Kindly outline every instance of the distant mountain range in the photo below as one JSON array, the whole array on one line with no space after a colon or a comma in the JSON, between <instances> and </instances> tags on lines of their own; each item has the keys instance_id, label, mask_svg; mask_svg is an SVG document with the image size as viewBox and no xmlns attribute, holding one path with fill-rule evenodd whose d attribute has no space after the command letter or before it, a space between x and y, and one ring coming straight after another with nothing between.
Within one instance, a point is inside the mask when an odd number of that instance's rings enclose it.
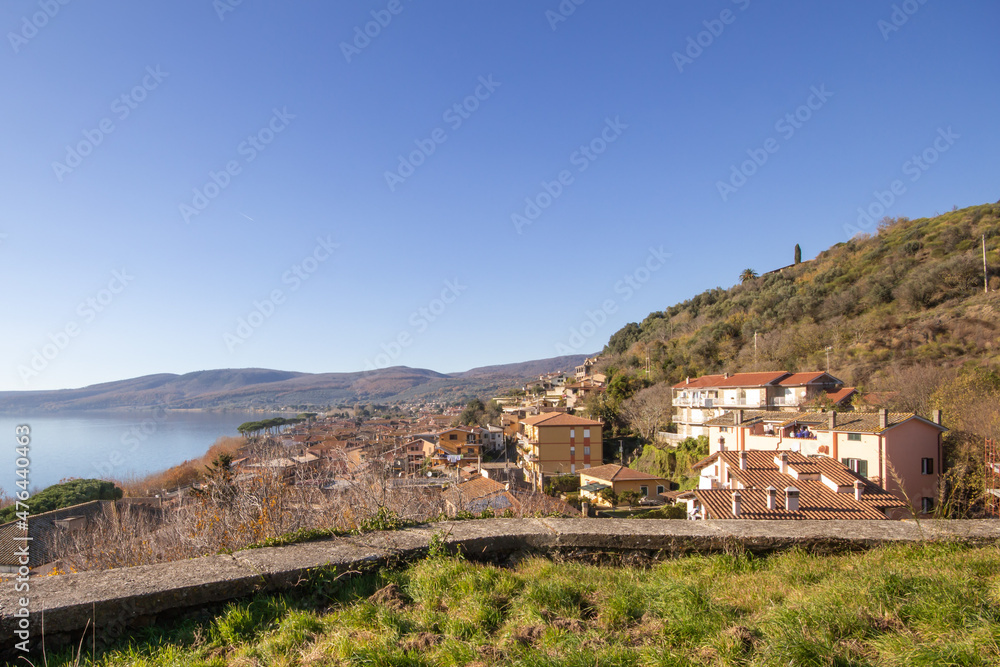
<instances>
[{"instance_id":1,"label":"distant mountain range","mask_svg":"<svg viewBox=\"0 0 1000 667\"><path fill-rule=\"evenodd\" d=\"M290 407L352 405L357 402L388 403L438 401L466 401L475 397L485 398L494 393L518 385L543 373L571 370L585 359L587 355L572 355L510 364L481 367L458 373L444 373L402 366L350 373L305 373L263 369L226 369L199 371L181 375L165 373L65 390L0 392L0 412L15 413L78 410L132 410L159 407L171 409L272 409Z\"/></svg>"}]
</instances>

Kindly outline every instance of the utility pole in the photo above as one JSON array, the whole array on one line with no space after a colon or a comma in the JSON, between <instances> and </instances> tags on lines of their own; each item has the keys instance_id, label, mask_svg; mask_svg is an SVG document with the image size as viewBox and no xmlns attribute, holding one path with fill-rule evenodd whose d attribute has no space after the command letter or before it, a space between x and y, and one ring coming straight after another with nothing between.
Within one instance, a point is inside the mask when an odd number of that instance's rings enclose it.
<instances>
[{"instance_id":1,"label":"utility pole","mask_svg":"<svg viewBox=\"0 0 1000 667\"><path fill-rule=\"evenodd\" d=\"M755 369L756 371L757 359L757 353L758 349L757 344L757 339L758 335L756 331L754 333L754 361Z\"/></svg>"},{"instance_id":2,"label":"utility pole","mask_svg":"<svg viewBox=\"0 0 1000 667\"><path fill-rule=\"evenodd\" d=\"M830 368L830 351L832 348L832 346L828 346L825 348L827 361L826 367L826 371L829 372Z\"/></svg>"}]
</instances>

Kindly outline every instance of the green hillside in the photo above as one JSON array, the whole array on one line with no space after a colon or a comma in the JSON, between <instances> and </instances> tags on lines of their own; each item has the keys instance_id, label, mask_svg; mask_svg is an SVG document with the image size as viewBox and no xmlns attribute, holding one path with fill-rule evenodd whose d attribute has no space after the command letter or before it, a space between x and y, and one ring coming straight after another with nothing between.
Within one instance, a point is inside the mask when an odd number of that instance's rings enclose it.
<instances>
[{"instance_id":1,"label":"green hillside","mask_svg":"<svg viewBox=\"0 0 1000 667\"><path fill-rule=\"evenodd\" d=\"M1000 272L1000 204L986 204L918 220L885 218L874 235L861 235L823 251L815 259L747 279L734 287L710 289L684 302L651 314L640 323L630 323L613 335L605 349L607 365L622 370L643 368L649 355L652 381L675 382L707 373L781 369L794 370L826 369L828 346L831 372L850 384L869 385L893 367L917 365L947 367L970 361L989 366L999 361L998 334L1000 322ZM991 291L984 294L982 239L985 235ZM788 239L789 258L796 239ZM761 271L770 267L733 267Z\"/></svg>"}]
</instances>

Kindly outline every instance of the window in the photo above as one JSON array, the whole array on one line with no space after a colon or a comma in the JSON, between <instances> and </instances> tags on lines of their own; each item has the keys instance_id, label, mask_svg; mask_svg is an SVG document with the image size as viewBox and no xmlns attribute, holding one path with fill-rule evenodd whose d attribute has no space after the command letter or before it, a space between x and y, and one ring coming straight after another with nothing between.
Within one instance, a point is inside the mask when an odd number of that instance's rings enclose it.
<instances>
[{"instance_id":1,"label":"window","mask_svg":"<svg viewBox=\"0 0 1000 667\"><path fill-rule=\"evenodd\" d=\"M648 497L648 486L644 485L640 486L640 495L644 497Z\"/></svg>"},{"instance_id":2,"label":"window","mask_svg":"<svg viewBox=\"0 0 1000 667\"><path fill-rule=\"evenodd\" d=\"M571 463L571 473L575 473L575 464Z\"/></svg>"},{"instance_id":3,"label":"window","mask_svg":"<svg viewBox=\"0 0 1000 667\"><path fill-rule=\"evenodd\" d=\"M584 449L584 454L585 456L589 456L591 452L591 450L590 446L585 446Z\"/></svg>"},{"instance_id":4,"label":"window","mask_svg":"<svg viewBox=\"0 0 1000 667\"><path fill-rule=\"evenodd\" d=\"M575 439L575 429L570 429L569 433L569 437L572 439Z\"/></svg>"},{"instance_id":5,"label":"window","mask_svg":"<svg viewBox=\"0 0 1000 667\"><path fill-rule=\"evenodd\" d=\"M841 461L847 468L863 477L868 477L868 471L867 460L852 458L845 458Z\"/></svg>"},{"instance_id":6,"label":"window","mask_svg":"<svg viewBox=\"0 0 1000 667\"><path fill-rule=\"evenodd\" d=\"M575 446L570 445L570 452L571 454L575 453Z\"/></svg>"},{"instance_id":7,"label":"window","mask_svg":"<svg viewBox=\"0 0 1000 667\"><path fill-rule=\"evenodd\" d=\"M922 466L922 474L926 475L930 475L934 474L934 458L921 458Z\"/></svg>"},{"instance_id":8,"label":"window","mask_svg":"<svg viewBox=\"0 0 1000 667\"><path fill-rule=\"evenodd\" d=\"M922 513L929 513L933 512L934 506L934 499L930 497L923 497L921 500L921 509Z\"/></svg>"},{"instance_id":9,"label":"window","mask_svg":"<svg viewBox=\"0 0 1000 667\"><path fill-rule=\"evenodd\" d=\"M588 429L584 429L583 436L585 438L590 438L591 436L591 432L589 428Z\"/></svg>"},{"instance_id":10,"label":"window","mask_svg":"<svg viewBox=\"0 0 1000 667\"><path fill-rule=\"evenodd\" d=\"M848 441L861 441L861 434L859 433L848 433L847 438Z\"/></svg>"},{"instance_id":11,"label":"window","mask_svg":"<svg viewBox=\"0 0 1000 667\"><path fill-rule=\"evenodd\" d=\"M658 495L663 493L664 491L664 487L661 485L657 485L656 490L656 492Z\"/></svg>"},{"instance_id":12,"label":"window","mask_svg":"<svg viewBox=\"0 0 1000 667\"><path fill-rule=\"evenodd\" d=\"M720 432L725 433L729 431L729 428L727 427L720 427Z\"/></svg>"},{"instance_id":13,"label":"window","mask_svg":"<svg viewBox=\"0 0 1000 667\"><path fill-rule=\"evenodd\" d=\"M449 436L449 440L457 440L457 435L455 434L450 434Z\"/></svg>"},{"instance_id":14,"label":"window","mask_svg":"<svg viewBox=\"0 0 1000 667\"><path fill-rule=\"evenodd\" d=\"M587 463L585 463L584 466L585 469L587 469L591 467L591 464Z\"/></svg>"}]
</instances>

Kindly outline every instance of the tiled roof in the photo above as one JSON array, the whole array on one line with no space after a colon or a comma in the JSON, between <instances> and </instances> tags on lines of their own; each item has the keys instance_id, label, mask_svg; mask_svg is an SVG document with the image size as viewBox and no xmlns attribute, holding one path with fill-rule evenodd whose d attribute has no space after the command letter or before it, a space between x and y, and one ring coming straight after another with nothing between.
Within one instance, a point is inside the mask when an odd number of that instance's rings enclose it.
<instances>
[{"instance_id":1,"label":"tiled roof","mask_svg":"<svg viewBox=\"0 0 1000 667\"><path fill-rule=\"evenodd\" d=\"M826 391L826 399L835 404L838 404L848 399L857 393L856 388L852 387L844 387L836 391Z\"/></svg>"},{"instance_id":2,"label":"tiled roof","mask_svg":"<svg viewBox=\"0 0 1000 667\"><path fill-rule=\"evenodd\" d=\"M841 381L825 372L800 372L794 373L783 379L778 383L781 386L801 386L816 382L824 377L828 378L827 382L833 382L842 385Z\"/></svg>"},{"instance_id":3,"label":"tiled roof","mask_svg":"<svg viewBox=\"0 0 1000 667\"><path fill-rule=\"evenodd\" d=\"M740 452L730 451L717 453L727 464L728 474L745 488L739 489L742 498L740 518L847 519L885 519L882 508L903 506L901 501L865 478L855 474L833 459L824 456L808 457L793 451L778 452L747 450L746 469L739 469ZM694 490L694 495L704 504L713 518L732 518L732 489ZM784 490L787 486L800 489L800 510L796 514L784 510ZM777 509L768 511L766 490L770 485L778 489ZM796 472L799 478L780 472L776 460L783 453L787 454L790 472ZM838 486L851 488L850 492L839 494L822 482L823 476ZM860 503L854 498L853 486L859 479L865 486ZM815 474L821 479L807 479Z\"/></svg>"},{"instance_id":4,"label":"tiled roof","mask_svg":"<svg viewBox=\"0 0 1000 667\"><path fill-rule=\"evenodd\" d=\"M790 375L787 371L736 373L728 376L722 375L712 375L699 377L689 382L683 382L673 386L678 389L691 388L757 387L776 384L781 379Z\"/></svg>"},{"instance_id":5,"label":"tiled roof","mask_svg":"<svg viewBox=\"0 0 1000 667\"><path fill-rule=\"evenodd\" d=\"M836 427L832 430L840 432L878 433L901 424L912 419L917 419L938 428L943 431L947 429L942 426L911 413L888 413L887 426L885 430L879 426L879 412L838 412L836 418Z\"/></svg>"},{"instance_id":6,"label":"tiled roof","mask_svg":"<svg viewBox=\"0 0 1000 667\"><path fill-rule=\"evenodd\" d=\"M574 416L563 413L549 412L526 418L520 421L524 424L538 426L601 426L602 422Z\"/></svg>"},{"instance_id":7,"label":"tiled roof","mask_svg":"<svg viewBox=\"0 0 1000 667\"><path fill-rule=\"evenodd\" d=\"M691 388L712 387L716 386L716 382L724 379L724 375L721 374L717 375L709 375L703 376L687 381L683 381L674 385L672 387L678 389Z\"/></svg>"},{"instance_id":8,"label":"tiled roof","mask_svg":"<svg viewBox=\"0 0 1000 667\"><path fill-rule=\"evenodd\" d=\"M887 517L874 506L863 501L859 503L852 494L832 492L820 482L809 480L793 480L795 484L789 484L800 490L799 509L796 513L785 510L784 488L779 489L777 495L776 510L767 510L767 491L763 489L741 489L741 510L738 518L732 515L732 489L696 490L695 495L707 510L710 518L735 519L779 519L822 520L841 519L864 520L883 520Z\"/></svg>"},{"instance_id":9,"label":"tiled roof","mask_svg":"<svg viewBox=\"0 0 1000 667\"><path fill-rule=\"evenodd\" d=\"M698 470L707 466L715 461L719 456L720 452L717 452L704 458L696 463L692 466L692 470Z\"/></svg>"},{"instance_id":10,"label":"tiled roof","mask_svg":"<svg viewBox=\"0 0 1000 667\"><path fill-rule=\"evenodd\" d=\"M476 477L459 484L446 492L447 496L458 509L479 513L488 508L499 511L510 509L518 509L520 505L519 501L506 489L505 485L485 477Z\"/></svg>"},{"instance_id":11,"label":"tiled roof","mask_svg":"<svg viewBox=\"0 0 1000 667\"><path fill-rule=\"evenodd\" d=\"M507 490L505 486L497 482L486 477L479 477L463 482L456 487L464 499L478 498L502 492Z\"/></svg>"},{"instance_id":12,"label":"tiled roof","mask_svg":"<svg viewBox=\"0 0 1000 667\"><path fill-rule=\"evenodd\" d=\"M615 464L608 464L581 470L578 472L582 475L611 482L632 480L636 481L647 480L660 480L660 477Z\"/></svg>"}]
</instances>

